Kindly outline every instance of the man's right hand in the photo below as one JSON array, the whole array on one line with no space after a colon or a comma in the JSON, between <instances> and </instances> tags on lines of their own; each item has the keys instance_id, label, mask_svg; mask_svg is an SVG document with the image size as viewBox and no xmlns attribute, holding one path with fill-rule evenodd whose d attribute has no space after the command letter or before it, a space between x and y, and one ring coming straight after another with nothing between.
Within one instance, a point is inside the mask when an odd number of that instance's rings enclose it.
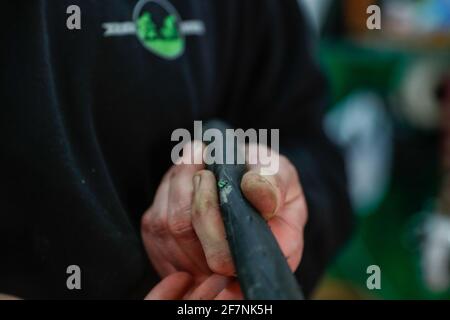
<instances>
[{"instance_id":1,"label":"man's right hand","mask_svg":"<svg viewBox=\"0 0 450 320\"><path fill-rule=\"evenodd\" d=\"M182 297L196 299L213 299L224 290L228 286L236 286L237 282L233 277L235 271L227 241L224 227L219 210L216 181L212 172L205 170L204 164L179 164L174 166L165 174L157 191L152 205L145 213L142 219L142 238L149 257L154 267L163 279L159 285L155 287L148 297L154 299L173 299L183 293ZM179 160L187 163L193 152L202 153L203 144L188 144L183 151L183 158ZM242 298L238 289L238 294L231 298Z\"/></svg>"}]
</instances>

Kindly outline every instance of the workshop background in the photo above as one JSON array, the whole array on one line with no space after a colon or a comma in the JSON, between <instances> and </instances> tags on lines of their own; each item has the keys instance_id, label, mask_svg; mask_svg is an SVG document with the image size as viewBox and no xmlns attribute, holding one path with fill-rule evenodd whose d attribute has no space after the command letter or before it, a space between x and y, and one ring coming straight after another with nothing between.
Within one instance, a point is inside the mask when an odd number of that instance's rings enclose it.
<instances>
[{"instance_id":1,"label":"workshop background","mask_svg":"<svg viewBox=\"0 0 450 320\"><path fill-rule=\"evenodd\" d=\"M350 183L349 187L357 223L353 237L334 262L314 297L319 299L450 299L450 54L450 0L298 0L310 17L318 42L317 55L330 82L332 103L325 124L328 133L344 150ZM381 30L369 30L366 24L368 17L367 8L374 3L381 8ZM381 272L381 290L368 290L366 282L369 276L366 270L370 265L379 265Z\"/></svg>"}]
</instances>

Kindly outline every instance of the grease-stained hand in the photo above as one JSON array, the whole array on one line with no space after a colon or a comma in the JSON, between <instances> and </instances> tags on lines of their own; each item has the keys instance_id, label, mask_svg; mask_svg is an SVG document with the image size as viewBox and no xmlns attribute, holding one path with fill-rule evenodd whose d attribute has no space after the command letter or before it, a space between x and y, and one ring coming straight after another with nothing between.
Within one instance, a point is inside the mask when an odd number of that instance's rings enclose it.
<instances>
[{"instance_id":1,"label":"grease-stained hand","mask_svg":"<svg viewBox=\"0 0 450 320\"><path fill-rule=\"evenodd\" d=\"M214 299L225 300L242 298L242 294L235 276L235 269L228 245L218 203L217 184L213 173L205 169L205 164L179 164L170 168L163 178L157 191L152 205L143 215L141 225L141 235L148 255L153 265L163 280L148 293L147 299ZM295 272L300 262L303 249L303 232L307 219L307 208L297 171L287 158L281 155L278 173L270 176L264 176L260 174L261 165L248 165L248 172L242 177L241 190L247 199L267 221L291 269ZM193 152L202 152L202 148L196 148L189 144L184 149L183 158L190 159Z\"/></svg>"}]
</instances>

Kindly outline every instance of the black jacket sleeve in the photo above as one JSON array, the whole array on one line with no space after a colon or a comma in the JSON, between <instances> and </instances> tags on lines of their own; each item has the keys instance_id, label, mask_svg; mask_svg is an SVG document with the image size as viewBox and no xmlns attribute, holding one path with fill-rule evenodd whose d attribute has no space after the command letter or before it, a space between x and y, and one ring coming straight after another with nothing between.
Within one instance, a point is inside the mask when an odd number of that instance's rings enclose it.
<instances>
[{"instance_id":1,"label":"black jacket sleeve","mask_svg":"<svg viewBox=\"0 0 450 320\"><path fill-rule=\"evenodd\" d=\"M280 149L294 164L298 170L308 206L309 218L305 231L305 244L303 258L297 273L299 281L306 294L309 295L340 246L344 243L350 233L352 224L350 204L348 199L344 164L338 150L328 139L323 131L322 124L327 94L325 81L312 56L312 48L308 40L308 31L307 24L295 0L267 0L258 2L259 6L251 6L252 1L246 1L241 9L243 13L234 29L236 42L231 54L223 57L224 73L223 79L229 79L224 85L231 96L221 96L223 107L223 117L237 127L280 129Z\"/></svg>"}]
</instances>

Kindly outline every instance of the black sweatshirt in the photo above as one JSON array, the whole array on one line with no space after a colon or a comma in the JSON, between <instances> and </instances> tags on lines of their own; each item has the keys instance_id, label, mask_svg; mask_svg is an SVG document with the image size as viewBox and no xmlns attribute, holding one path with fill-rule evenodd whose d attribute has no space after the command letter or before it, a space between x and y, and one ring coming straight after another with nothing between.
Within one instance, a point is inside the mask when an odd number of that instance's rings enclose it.
<instances>
[{"instance_id":1,"label":"black sweatshirt","mask_svg":"<svg viewBox=\"0 0 450 320\"><path fill-rule=\"evenodd\" d=\"M193 121L220 117L238 128L279 128L281 149L298 168L309 210L309 221L306 227L304 257L297 273L299 281L306 292L310 292L338 248L349 235L351 216L347 195L343 163L337 151L324 136L321 126L325 99L324 80L310 55L306 25L295 0L113 0L105 1L85 0L6 1L3 5L2 67L0 113L0 291L24 298L142 298L159 279L148 260L140 238L140 217L149 206L162 176L171 165L171 132L177 128L193 129ZM82 272L82 290L68 290L66 285L68 265L79 265ZM77 4L81 10L81 30L68 30L66 8Z\"/></svg>"}]
</instances>

